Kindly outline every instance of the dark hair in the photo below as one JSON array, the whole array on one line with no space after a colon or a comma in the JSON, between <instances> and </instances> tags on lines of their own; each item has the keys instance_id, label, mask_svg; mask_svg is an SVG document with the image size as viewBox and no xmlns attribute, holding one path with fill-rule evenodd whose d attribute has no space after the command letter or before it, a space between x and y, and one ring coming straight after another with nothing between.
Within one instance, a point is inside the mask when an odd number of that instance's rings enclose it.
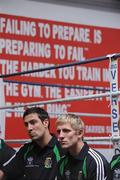
<instances>
[{"instance_id":1,"label":"dark hair","mask_svg":"<svg viewBox=\"0 0 120 180\"><path fill-rule=\"evenodd\" d=\"M27 108L24 113L23 116L23 120L25 117L26 116L30 114L35 113L36 113L41 121L43 122L46 118L47 119L49 120L50 119L48 113L43 109L39 107L30 107L32 108Z\"/></svg>"}]
</instances>

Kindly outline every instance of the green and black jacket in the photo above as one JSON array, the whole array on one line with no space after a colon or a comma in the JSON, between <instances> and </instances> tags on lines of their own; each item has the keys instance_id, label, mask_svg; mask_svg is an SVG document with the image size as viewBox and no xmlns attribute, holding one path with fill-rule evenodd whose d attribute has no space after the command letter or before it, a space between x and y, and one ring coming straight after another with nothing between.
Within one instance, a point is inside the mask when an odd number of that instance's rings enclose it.
<instances>
[{"instance_id":1,"label":"green and black jacket","mask_svg":"<svg viewBox=\"0 0 120 180\"><path fill-rule=\"evenodd\" d=\"M109 164L103 155L96 151L92 149L90 149L86 142L78 155L74 157L69 154L69 153L66 155L59 161L58 166L58 171L57 180L111 180L110 171L110 166Z\"/></svg>"},{"instance_id":2,"label":"green and black jacket","mask_svg":"<svg viewBox=\"0 0 120 180\"><path fill-rule=\"evenodd\" d=\"M115 180L120 180L120 154L116 155L114 155L112 159L110 165L111 163L111 165L112 179Z\"/></svg>"},{"instance_id":3,"label":"green and black jacket","mask_svg":"<svg viewBox=\"0 0 120 180\"><path fill-rule=\"evenodd\" d=\"M63 157L64 152L61 148L61 147L56 137L54 135L51 140L48 144L48 145L43 148L40 148L35 142L31 142L24 144L16 154L16 156L9 162L10 163L1 169L5 172L5 174L10 177L11 177L12 180L18 180L20 177L20 180L22 179L29 180L54 180L56 176L57 170L57 164L61 157L62 155Z\"/></svg>"},{"instance_id":4,"label":"green and black jacket","mask_svg":"<svg viewBox=\"0 0 120 180\"><path fill-rule=\"evenodd\" d=\"M5 163L15 154L15 150L11 147L6 144L3 139L0 139L0 169L2 167L4 163Z\"/></svg>"}]
</instances>

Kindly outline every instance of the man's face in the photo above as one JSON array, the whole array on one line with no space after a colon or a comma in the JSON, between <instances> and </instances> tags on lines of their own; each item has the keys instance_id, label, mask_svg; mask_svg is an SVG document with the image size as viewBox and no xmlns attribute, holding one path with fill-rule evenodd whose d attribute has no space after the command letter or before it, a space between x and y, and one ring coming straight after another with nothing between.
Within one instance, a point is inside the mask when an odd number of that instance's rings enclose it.
<instances>
[{"instance_id":1,"label":"man's face","mask_svg":"<svg viewBox=\"0 0 120 180\"><path fill-rule=\"evenodd\" d=\"M36 140L41 139L44 135L46 129L44 125L44 122L41 121L36 113L32 113L30 114L26 116L25 115L24 122L26 129L27 127L28 134L32 140Z\"/></svg>"},{"instance_id":2,"label":"man's face","mask_svg":"<svg viewBox=\"0 0 120 180\"><path fill-rule=\"evenodd\" d=\"M58 124L57 126L57 130L58 138L61 144L62 148L67 149L69 149L75 146L77 143L79 139L79 135L76 130L75 130L72 128L70 123L61 123L63 124Z\"/></svg>"}]
</instances>

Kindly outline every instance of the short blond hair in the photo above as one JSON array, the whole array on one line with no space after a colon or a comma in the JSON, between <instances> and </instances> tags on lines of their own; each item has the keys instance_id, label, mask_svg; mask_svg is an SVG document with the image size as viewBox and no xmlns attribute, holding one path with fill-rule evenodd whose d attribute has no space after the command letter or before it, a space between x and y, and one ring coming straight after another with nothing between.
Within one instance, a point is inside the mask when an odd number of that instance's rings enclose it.
<instances>
[{"instance_id":1,"label":"short blond hair","mask_svg":"<svg viewBox=\"0 0 120 180\"><path fill-rule=\"evenodd\" d=\"M68 123L66 122L70 123L72 128L76 130L84 130L84 123L80 117L75 114L72 114L68 113L70 114L65 114L60 116L56 121L56 126L59 124Z\"/></svg>"}]
</instances>

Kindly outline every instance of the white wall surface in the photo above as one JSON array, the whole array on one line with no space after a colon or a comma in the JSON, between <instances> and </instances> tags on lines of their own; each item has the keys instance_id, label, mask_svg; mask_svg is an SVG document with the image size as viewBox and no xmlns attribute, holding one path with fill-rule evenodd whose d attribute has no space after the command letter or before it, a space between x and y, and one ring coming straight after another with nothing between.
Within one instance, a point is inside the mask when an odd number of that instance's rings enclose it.
<instances>
[{"instance_id":1,"label":"white wall surface","mask_svg":"<svg viewBox=\"0 0 120 180\"><path fill-rule=\"evenodd\" d=\"M86 9L73 7L69 6L57 5L46 3L37 2L26 0L0 0L0 13L2 13L14 15L28 16L29 17L44 19L61 21L66 22L78 23L82 24L93 25L99 26L106 27L120 28L120 13L114 13L101 11Z\"/></svg>"}]
</instances>

